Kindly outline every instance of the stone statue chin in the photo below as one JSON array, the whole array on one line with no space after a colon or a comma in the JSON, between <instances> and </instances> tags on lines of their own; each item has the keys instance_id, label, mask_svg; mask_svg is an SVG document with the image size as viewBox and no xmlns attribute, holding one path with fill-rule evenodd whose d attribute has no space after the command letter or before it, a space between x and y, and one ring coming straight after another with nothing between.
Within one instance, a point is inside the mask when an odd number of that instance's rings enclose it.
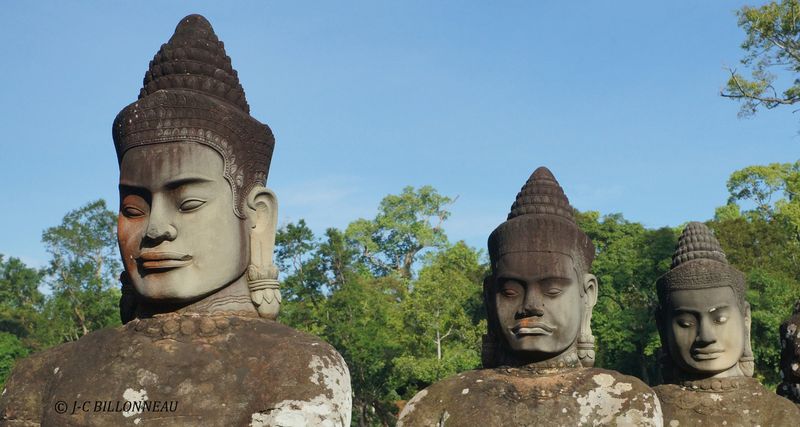
<instances>
[{"instance_id":1,"label":"stone statue chin","mask_svg":"<svg viewBox=\"0 0 800 427\"><path fill-rule=\"evenodd\" d=\"M594 340L590 327L592 310L597 300L598 282L589 271L595 252L592 242L576 225L572 207L551 172L545 168L538 168L519 192L507 221L500 225L489 238L492 273L484 282L484 301L488 317L488 328L483 347L483 369L465 372L438 382L419 392L402 410L398 425L417 426L466 425L661 425L661 408L654 392L638 379L608 370L594 368Z\"/></svg>"},{"instance_id":2,"label":"stone statue chin","mask_svg":"<svg viewBox=\"0 0 800 427\"><path fill-rule=\"evenodd\" d=\"M751 317L749 304L745 300L745 276L729 264L716 239L703 223L692 222L684 230L674 255L671 270L658 280L657 287L660 305L657 315L657 322L663 347L663 373L667 383L654 388L662 403L665 425L770 425L783 426L796 425L800 413L789 401L771 393L753 378L753 358L750 346L750 329Z\"/></svg>"},{"instance_id":3,"label":"stone statue chin","mask_svg":"<svg viewBox=\"0 0 800 427\"><path fill-rule=\"evenodd\" d=\"M170 41L162 47L151 62L139 100L121 110L112 129L120 168L118 240L125 269L120 311L124 326L101 330L24 359L15 368L0 399L0 419L4 425L248 425L314 425L349 426L351 397L349 370L338 352L323 341L275 322L281 300L272 256L277 222L277 199L265 186L274 144L272 130L249 115L249 107L230 60L207 20L197 14L182 19Z\"/></svg>"}]
</instances>

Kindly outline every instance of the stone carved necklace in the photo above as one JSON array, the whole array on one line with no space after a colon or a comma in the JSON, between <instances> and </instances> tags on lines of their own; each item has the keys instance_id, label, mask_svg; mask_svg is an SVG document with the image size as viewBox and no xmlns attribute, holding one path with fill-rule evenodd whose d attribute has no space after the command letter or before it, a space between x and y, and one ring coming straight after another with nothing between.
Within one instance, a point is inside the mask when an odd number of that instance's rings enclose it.
<instances>
[{"instance_id":1,"label":"stone carved necklace","mask_svg":"<svg viewBox=\"0 0 800 427\"><path fill-rule=\"evenodd\" d=\"M157 314L152 317L132 320L124 326L129 330L154 338L189 339L195 337L212 337L229 331L244 321L258 318L257 314L249 312L234 312L194 313L171 313Z\"/></svg>"},{"instance_id":2,"label":"stone carved necklace","mask_svg":"<svg viewBox=\"0 0 800 427\"><path fill-rule=\"evenodd\" d=\"M537 362L530 363L517 367L502 366L498 369L505 369L507 373L514 369L532 373L535 375L544 375L556 373L563 370L569 369L573 369L582 367L578 357L576 348L573 346L555 358Z\"/></svg>"},{"instance_id":3,"label":"stone carved necklace","mask_svg":"<svg viewBox=\"0 0 800 427\"><path fill-rule=\"evenodd\" d=\"M686 380L681 382L680 385L692 391L703 392L715 392L713 393L726 392L736 390L753 380L751 378L738 376L740 377L718 378L710 378L698 380Z\"/></svg>"}]
</instances>

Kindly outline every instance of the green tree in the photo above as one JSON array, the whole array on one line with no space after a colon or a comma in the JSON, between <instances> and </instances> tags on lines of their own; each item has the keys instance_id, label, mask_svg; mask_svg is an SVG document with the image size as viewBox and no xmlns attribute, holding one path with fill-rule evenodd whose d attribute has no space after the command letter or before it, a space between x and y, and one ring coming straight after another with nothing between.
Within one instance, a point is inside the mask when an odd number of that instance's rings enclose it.
<instances>
[{"instance_id":1,"label":"green tree","mask_svg":"<svg viewBox=\"0 0 800 427\"><path fill-rule=\"evenodd\" d=\"M29 339L40 320L40 312L44 303L44 296L39 290L44 271L28 267L18 258L11 257L6 261L0 253L0 331L10 333L22 340ZM31 343L31 348L36 348L35 344Z\"/></svg>"},{"instance_id":2,"label":"green tree","mask_svg":"<svg viewBox=\"0 0 800 427\"><path fill-rule=\"evenodd\" d=\"M418 391L439 380L466 370L478 368L480 364L481 335L486 331L485 313L481 296L482 282L488 271L488 266L481 262L481 253L469 247L462 241L435 253L429 254L420 271L418 279L413 282L413 290L401 304L403 320L403 334L399 337L403 345L402 355L394 360L395 370L393 381L400 395L409 399Z\"/></svg>"},{"instance_id":3,"label":"green tree","mask_svg":"<svg viewBox=\"0 0 800 427\"><path fill-rule=\"evenodd\" d=\"M597 365L639 377L650 384L658 381L659 366L656 353L660 345L655 320L655 312L658 302L655 290L655 281L669 269L671 259L677 240L677 231L667 227L654 230L647 229L641 224L625 220L620 213L602 216L597 212L590 211L577 214L578 224L591 239L598 250L592 269L599 282L598 302L593 315L593 331L597 339Z\"/></svg>"},{"instance_id":4,"label":"green tree","mask_svg":"<svg viewBox=\"0 0 800 427\"><path fill-rule=\"evenodd\" d=\"M4 332L0 332L0 387L4 386L6 380L10 374L17 359L27 356L30 352L30 349L24 345L20 339L14 334L2 331Z\"/></svg>"},{"instance_id":5,"label":"green tree","mask_svg":"<svg viewBox=\"0 0 800 427\"><path fill-rule=\"evenodd\" d=\"M46 281L53 293L46 303L44 311L50 325L43 339L48 345L77 339L94 330L104 327L119 324L118 306L119 294L117 280L121 268L118 258L116 240L116 214L108 209L104 200L96 200L66 214L61 224L44 231L42 240L51 256Z\"/></svg>"},{"instance_id":6,"label":"green tree","mask_svg":"<svg viewBox=\"0 0 800 427\"><path fill-rule=\"evenodd\" d=\"M743 102L739 115L744 116L752 115L761 107L771 109L783 105L793 105L800 101L800 80L796 77L800 68L800 2L796 0L783 0L779 2L773 1L759 7L743 6L737 13L739 27L745 31L745 39L741 46L745 53L740 63L752 73L749 79L734 69L729 69L730 75L725 88L720 92L722 96ZM774 86L782 74L792 82L779 89Z\"/></svg>"},{"instance_id":7,"label":"green tree","mask_svg":"<svg viewBox=\"0 0 800 427\"><path fill-rule=\"evenodd\" d=\"M40 313L44 302L44 295L38 290L44 271L28 267L18 259L11 256L7 261L0 253L0 388L10 373L16 359L26 356L29 352L40 349L41 345L35 338L36 331L42 324Z\"/></svg>"},{"instance_id":8,"label":"green tree","mask_svg":"<svg viewBox=\"0 0 800 427\"><path fill-rule=\"evenodd\" d=\"M453 200L439 194L432 187L406 188L399 194L386 196L381 202L376 216L373 220L360 219L351 223L344 232L331 227L318 239L303 220L284 226L277 235L276 261L280 269L284 302L280 319L284 323L320 336L339 350L350 368L354 394L353 423L357 425L393 425L398 408L397 403L414 391L402 379L410 375L397 366L408 360L401 357L426 357L449 368L437 370L440 375L424 379L430 381L462 367L475 367L479 349L475 329L484 315L478 313L481 273L478 254L462 244L450 247L441 225L449 215L445 207ZM422 329L426 333L440 327L438 360L435 345L420 346L415 343L431 337L419 338L414 335ZM455 301L446 301L446 308L430 302L446 299L436 287L454 290ZM436 308L440 309L441 323L429 322ZM417 276L415 269L421 265L423 271ZM457 307L459 301L467 303Z\"/></svg>"},{"instance_id":9,"label":"green tree","mask_svg":"<svg viewBox=\"0 0 800 427\"><path fill-rule=\"evenodd\" d=\"M731 264L747 274L748 300L751 304L752 316L751 340L756 361L756 376L768 385L773 386L780 380L778 365L779 360L778 329L781 322L790 315L794 302L800 298L800 201L797 197L800 187L800 162L751 166L732 172L727 185L730 195L728 204L717 209L714 220L709 222Z\"/></svg>"},{"instance_id":10,"label":"green tree","mask_svg":"<svg viewBox=\"0 0 800 427\"><path fill-rule=\"evenodd\" d=\"M348 239L358 247L364 262L382 276L394 271L404 278L411 278L413 266L421 252L426 248L441 247L447 244L447 239L441 225L451 214L445 209L454 200L439 194L432 186L423 186L416 190L412 187L405 187L400 195L388 195L380 203L378 215L372 220L360 219L355 221L348 226L345 234Z\"/></svg>"}]
</instances>

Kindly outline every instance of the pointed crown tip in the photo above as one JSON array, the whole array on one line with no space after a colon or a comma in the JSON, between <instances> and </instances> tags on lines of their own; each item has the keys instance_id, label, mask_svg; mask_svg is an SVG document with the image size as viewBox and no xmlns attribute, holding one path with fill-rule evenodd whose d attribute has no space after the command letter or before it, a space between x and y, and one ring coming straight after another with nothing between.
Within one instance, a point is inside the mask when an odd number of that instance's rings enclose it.
<instances>
[{"instance_id":1,"label":"pointed crown tip","mask_svg":"<svg viewBox=\"0 0 800 427\"><path fill-rule=\"evenodd\" d=\"M574 217L573 210L564 192L549 169L544 166L537 168L519 192L508 216L508 219L523 215L536 214L540 215L544 214L558 216L570 222L575 222Z\"/></svg>"},{"instance_id":2,"label":"pointed crown tip","mask_svg":"<svg viewBox=\"0 0 800 427\"><path fill-rule=\"evenodd\" d=\"M711 230L703 223L694 221L687 224L680 237L673 258L671 268L674 268L685 262L697 259L707 259L723 263L728 264L727 259L718 241Z\"/></svg>"},{"instance_id":3,"label":"pointed crown tip","mask_svg":"<svg viewBox=\"0 0 800 427\"><path fill-rule=\"evenodd\" d=\"M140 98L147 96L161 90L188 90L205 94L231 104L248 115L250 110L241 84L221 41L217 37L209 21L201 15L194 14L187 16L180 21L168 43L164 44L152 60L143 82Z\"/></svg>"},{"instance_id":4,"label":"pointed crown tip","mask_svg":"<svg viewBox=\"0 0 800 427\"><path fill-rule=\"evenodd\" d=\"M176 32L187 29L194 28L205 29L209 30L213 32L213 28L208 20L203 16L199 14L190 14L181 19L176 28Z\"/></svg>"},{"instance_id":5,"label":"pointed crown tip","mask_svg":"<svg viewBox=\"0 0 800 427\"><path fill-rule=\"evenodd\" d=\"M544 179L549 180L556 181L555 177L549 169L545 166L541 166L534 171L529 180L533 180Z\"/></svg>"}]
</instances>

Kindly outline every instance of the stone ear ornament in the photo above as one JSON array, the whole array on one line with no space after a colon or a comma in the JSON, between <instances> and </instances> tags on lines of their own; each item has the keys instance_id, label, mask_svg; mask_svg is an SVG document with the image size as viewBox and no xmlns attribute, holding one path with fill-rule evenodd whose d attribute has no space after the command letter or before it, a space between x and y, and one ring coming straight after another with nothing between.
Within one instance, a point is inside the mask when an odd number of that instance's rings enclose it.
<instances>
[{"instance_id":1,"label":"stone ear ornament","mask_svg":"<svg viewBox=\"0 0 800 427\"><path fill-rule=\"evenodd\" d=\"M582 327L577 340L577 346L578 356L581 366L586 367L593 367L595 362L595 337L592 335L590 327L588 332L583 331L583 327Z\"/></svg>"},{"instance_id":2,"label":"stone ear ornament","mask_svg":"<svg viewBox=\"0 0 800 427\"><path fill-rule=\"evenodd\" d=\"M278 269L273 265L269 265L264 268L260 268L252 264L248 268L246 274L251 299L257 310L260 317L275 320L279 312L282 299L279 288L278 273Z\"/></svg>"}]
</instances>

